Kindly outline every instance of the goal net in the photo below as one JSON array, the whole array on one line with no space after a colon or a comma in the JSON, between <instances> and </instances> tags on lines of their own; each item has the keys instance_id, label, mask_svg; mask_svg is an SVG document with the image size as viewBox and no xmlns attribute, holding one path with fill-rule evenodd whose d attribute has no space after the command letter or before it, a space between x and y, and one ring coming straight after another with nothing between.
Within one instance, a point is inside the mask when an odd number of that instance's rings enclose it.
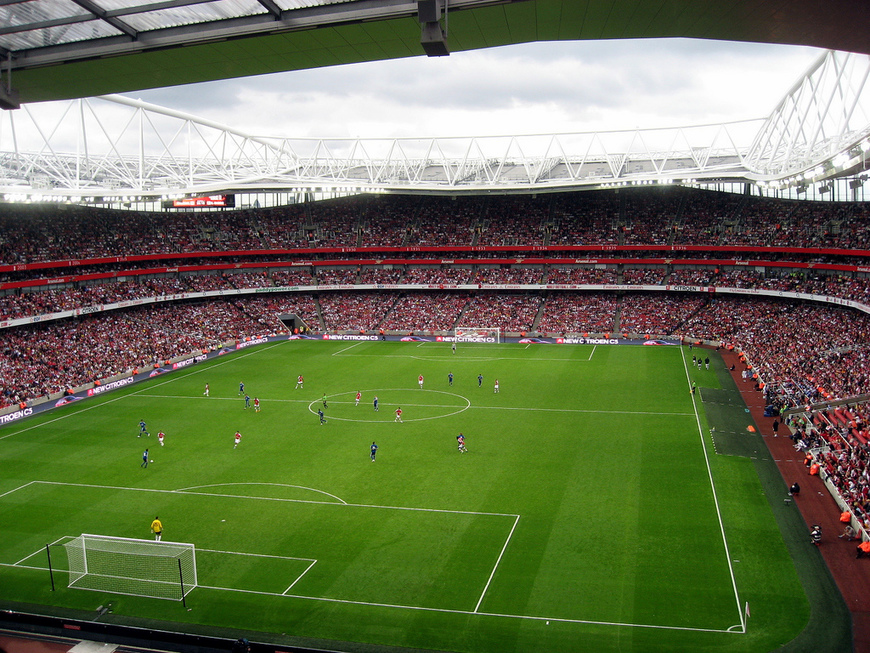
<instances>
[{"instance_id":1,"label":"goal net","mask_svg":"<svg viewBox=\"0 0 870 653\"><path fill-rule=\"evenodd\" d=\"M82 534L63 545L66 551L69 565L69 587L136 596L142 596L174 600L182 600L197 584L195 549L193 544Z\"/></svg>"},{"instance_id":2,"label":"goal net","mask_svg":"<svg viewBox=\"0 0 870 653\"><path fill-rule=\"evenodd\" d=\"M456 327L454 334L456 342L472 342L495 343L500 343L501 337L501 331L500 327Z\"/></svg>"}]
</instances>

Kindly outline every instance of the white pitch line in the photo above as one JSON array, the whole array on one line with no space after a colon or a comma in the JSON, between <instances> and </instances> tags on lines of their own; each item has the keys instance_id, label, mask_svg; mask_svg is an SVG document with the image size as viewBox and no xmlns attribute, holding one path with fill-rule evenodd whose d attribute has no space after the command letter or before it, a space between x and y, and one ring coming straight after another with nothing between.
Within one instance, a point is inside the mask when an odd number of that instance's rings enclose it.
<instances>
[{"instance_id":1,"label":"white pitch line","mask_svg":"<svg viewBox=\"0 0 870 653\"><path fill-rule=\"evenodd\" d=\"M206 397L201 394L189 395L166 395L146 393L136 393L140 397L167 399L190 400L200 400L205 402L228 401L243 403L243 398L237 397L220 397L212 396ZM303 403L308 404L313 402L309 399L294 399L272 398L266 398L262 400L271 403Z\"/></svg>"},{"instance_id":2,"label":"white pitch line","mask_svg":"<svg viewBox=\"0 0 870 653\"><path fill-rule=\"evenodd\" d=\"M287 487L306 490L326 495L334 499L343 504L348 503L336 495L314 488L290 484L254 482L232 482L230 483L209 484L182 488L177 488L175 492L182 492L213 487L221 487L241 485L250 485L280 487Z\"/></svg>"},{"instance_id":3,"label":"white pitch line","mask_svg":"<svg viewBox=\"0 0 870 653\"><path fill-rule=\"evenodd\" d=\"M25 488L34 483L39 482L37 481L32 481L25 484L12 489L2 494L0 494L0 498L2 498L8 495Z\"/></svg>"},{"instance_id":4,"label":"white pitch line","mask_svg":"<svg viewBox=\"0 0 870 653\"><path fill-rule=\"evenodd\" d=\"M36 567L28 565L22 565L10 563L0 563L0 566L13 568L20 569L28 569L41 571L45 571L49 568L45 567Z\"/></svg>"},{"instance_id":5,"label":"white pitch line","mask_svg":"<svg viewBox=\"0 0 870 653\"><path fill-rule=\"evenodd\" d=\"M259 500L266 501L307 504L320 505L352 505L352 504L324 501L297 499L291 499L271 497L261 497L246 495L237 495L221 493L199 492L180 490L170 490L146 488L140 488L120 486L111 486L91 484L74 483L50 481L33 481L37 483L62 486L81 487L96 489L126 490L136 492L167 493L206 497L216 497Z\"/></svg>"},{"instance_id":6,"label":"white pitch line","mask_svg":"<svg viewBox=\"0 0 870 653\"><path fill-rule=\"evenodd\" d=\"M45 551L45 548L41 548L26 556L14 564L14 566L20 566L22 562L41 553ZM52 546L58 544L62 540L67 539L71 540L76 538L73 536L61 536L47 546Z\"/></svg>"},{"instance_id":7,"label":"white pitch line","mask_svg":"<svg viewBox=\"0 0 870 653\"><path fill-rule=\"evenodd\" d=\"M550 364L555 363L586 363L590 359L558 358L535 358L499 356L469 356L459 357L456 355L439 355L425 356L402 354L360 354L352 353L350 354L342 354L343 357L374 357L382 359L389 358L409 359L427 361L441 361L476 362L510 361L529 362L541 362Z\"/></svg>"},{"instance_id":8,"label":"white pitch line","mask_svg":"<svg viewBox=\"0 0 870 653\"><path fill-rule=\"evenodd\" d=\"M309 566L295 579L281 595L286 595L303 576L316 564L317 560L313 560Z\"/></svg>"},{"instance_id":9,"label":"white pitch line","mask_svg":"<svg viewBox=\"0 0 870 653\"><path fill-rule=\"evenodd\" d=\"M403 605L301 595L297 595L244 589L213 586L198 584L196 588L233 592L315 601L388 608L476 616L538 621L547 621L563 623L638 628L692 632L701 632L731 634L741 634L745 632L732 630L733 626L728 629L723 629L692 627L601 621L530 615L517 615L502 613L474 612L466 610ZM15 565L0 562L0 566L39 571L45 571L47 567L37 567L22 565Z\"/></svg>"},{"instance_id":10,"label":"white pitch line","mask_svg":"<svg viewBox=\"0 0 870 653\"><path fill-rule=\"evenodd\" d=\"M514 411L516 410L534 412L556 412L573 413L596 414L638 415L667 416L679 416L692 417L693 413L672 412L650 411L634 411L610 410L557 408L548 408L534 407L530 408L511 406L494 406L472 405L470 408L494 410L505 410Z\"/></svg>"},{"instance_id":11,"label":"white pitch line","mask_svg":"<svg viewBox=\"0 0 870 653\"><path fill-rule=\"evenodd\" d=\"M357 342L352 344L345 348L331 354L331 356L337 356L343 353L344 352L354 348L365 343L361 342Z\"/></svg>"},{"instance_id":12,"label":"white pitch line","mask_svg":"<svg viewBox=\"0 0 870 653\"><path fill-rule=\"evenodd\" d=\"M705 434L700 421L695 394L691 394L691 399L703 452L717 517L725 551L725 556L735 597L740 625L745 632L746 623L740 599L728 544L711 467L705 438ZM692 383L684 350L681 346L680 350L688 385L690 388Z\"/></svg>"},{"instance_id":13,"label":"white pitch line","mask_svg":"<svg viewBox=\"0 0 870 653\"><path fill-rule=\"evenodd\" d=\"M541 412L578 413L585 414L608 414L692 417L695 413L677 412L610 410L559 408L475 405L470 403L465 407L448 405L432 404L413 404L402 402L392 401L388 403L381 402L380 406L387 407L396 405L427 408L456 409L472 409ZM265 399L270 403L303 403L310 405L318 403L320 399L311 400L277 399ZM140 395L151 398L182 399L203 399L196 396L158 395L144 394ZM349 405L356 402L344 401L335 401L328 398L329 403L337 405ZM235 398L210 398L213 399L239 401ZM349 420L336 417L331 418L343 421ZM398 389L393 389L379 392L390 392ZM412 391L409 387L401 390ZM420 421L418 420L409 420L404 421Z\"/></svg>"},{"instance_id":14,"label":"white pitch line","mask_svg":"<svg viewBox=\"0 0 870 653\"><path fill-rule=\"evenodd\" d=\"M282 594L264 591L201 585L197 585L198 588L245 593L267 596L345 604L442 613L475 616L479 616L538 621L554 621L562 623L640 628L666 630L731 634L741 634L743 633L729 629L721 629L634 623L601 621L530 615L516 615L501 613L473 612L468 610L416 606L323 597L316 597L304 595Z\"/></svg>"},{"instance_id":15,"label":"white pitch line","mask_svg":"<svg viewBox=\"0 0 870 653\"><path fill-rule=\"evenodd\" d=\"M379 401L379 406L386 407L393 405L405 407L405 406L431 408L458 409L465 409L469 407L470 403L469 401L465 406L459 405L424 404L411 403L405 402L394 401L387 403ZM331 405L350 405L356 403L349 401L333 401L332 399L328 399L328 403ZM322 400L318 399L307 403L311 404L317 404Z\"/></svg>"},{"instance_id":16,"label":"white pitch line","mask_svg":"<svg viewBox=\"0 0 870 653\"><path fill-rule=\"evenodd\" d=\"M515 530L515 529L520 517L518 514L501 550L493 568L480 596L473 612L477 613L480 606L496 572L502 558Z\"/></svg>"},{"instance_id":17,"label":"white pitch line","mask_svg":"<svg viewBox=\"0 0 870 653\"><path fill-rule=\"evenodd\" d=\"M598 345L593 345L592 351L590 353L588 358L586 359L587 361L591 361L594 353Z\"/></svg>"},{"instance_id":18,"label":"white pitch line","mask_svg":"<svg viewBox=\"0 0 870 653\"><path fill-rule=\"evenodd\" d=\"M94 403L49 420L0 436L0 440L51 424L58 421L77 416L84 412L91 410L134 396L149 396L144 392L147 388L142 389ZM259 347L226 360L221 361L209 366L207 370L203 368L191 368L176 373L172 377L158 383L148 384L148 388L159 387L168 383L210 370L215 367L222 366L240 358L246 357L272 348L281 343L275 343L271 345Z\"/></svg>"},{"instance_id":19,"label":"white pitch line","mask_svg":"<svg viewBox=\"0 0 870 653\"><path fill-rule=\"evenodd\" d=\"M261 554L235 551L215 550L197 547L196 550L198 552L202 551L222 554L243 556L250 557L256 557L276 559L287 560L310 561L316 562L316 559L299 557L283 556L268 554Z\"/></svg>"},{"instance_id":20,"label":"white pitch line","mask_svg":"<svg viewBox=\"0 0 870 653\"><path fill-rule=\"evenodd\" d=\"M313 561L291 586L281 594L265 591L223 587L198 584L198 588L296 599L376 607L466 615L537 621L552 621L562 623L611 626L695 632L708 632L712 633L741 634L745 633L745 628L738 631L732 630L735 626L722 629L600 621L549 616L519 615L483 612L464 610L383 603L334 598L286 594L296 582L310 570L317 560L309 558L302 558L206 549L197 549L203 551L236 555L294 560ZM516 519L499 557L501 558L519 519L520 515L503 515L499 513L467 513L469 514L504 516L511 516ZM0 562L0 567L45 571L48 567L40 567ZM384 506L365 506L358 504L362 507L381 507L414 510L413 508L404 508ZM141 488L111 488L111 486L94 486L115 489L131 489L135 490ZM437 510L435 512L464 512ZM62 536L56 542L70 536ZM495 571L495 567L490 577L490 582Z\"/></svg>"},{"instance_id":21,"label":"white pitch line","mask_svg":"<svg viewBox=\"0 0 870 653\"><path fill-rule=\"evenodd\" d=\"M25 561L37 555L42 552L44 552L44 549L40 549L27 555L23 558L14 563L13 562L13 566L19 566Z\"/></svg>"},{"instance_id":22,"label":"white pitch line","mask_svg":"<svg viewBox=\"0 0 870 653\"><path fill-rule=\"evenodd\" d=\"M192 492L181 490L172 490L145 488L90 484L52 481L34 481L30 483L61 486L80 487L111 490L127 490L135 492L146 492L176 494L188 494L194 496L234 498L254 500L272 501L330 506L340 506L396 510L457 514L463 514L479 516L519 517L515 514L444 509L369 504L339 503L331 501L324 501L253 496L247 495L235 495L219 493Z\"/></svg>"},{"instance_id":23,"label":"white pitch line","mask_svg":"<svg viewBox=\"0 0 870 653\"><path fill-rule=\"evenodd\" d=\"M520 515L504 513L485 512L462 510L439 509L431 508L419 508L400 506L392 506L369 504L355 504L351 503L346 505L350 507L372 508L390 510L399 510L454 514L460 514L477 516L513 517L518 519ZM326 504L329 505L337 505L335 504Z\"/></svg>"}]
</instances>

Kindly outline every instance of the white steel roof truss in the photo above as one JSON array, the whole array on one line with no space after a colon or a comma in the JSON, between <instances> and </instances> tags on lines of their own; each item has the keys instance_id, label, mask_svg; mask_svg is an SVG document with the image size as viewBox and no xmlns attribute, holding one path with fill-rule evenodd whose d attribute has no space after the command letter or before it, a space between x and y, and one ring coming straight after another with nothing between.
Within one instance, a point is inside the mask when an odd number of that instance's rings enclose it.
<instances>
[{"instance_id":1,"label":"white steel roof truss","mask_svg":"<svg viewBox=\"0 0 870 653\"><path fill-rule=\"evenodd\" d=\"M846 123L846 130L848 130L852 124L853 117L856 111L861 111L860 99L863 93L867 83L868 77L870 77L870 66L866 66L856 89L849 88L855 92L845 117ZM864 116L865 122L867 118L866 112Z\"/></svg>"},{"instance_id":2,"label":"white steel roof truss","mask_svg":"<svg viewBox=\"0 0 870 653\"><path fill-rule=\"evenodd\" d=\"M741 163L741 165L745 166L745 152L742 152L736 143L730 130L726 124L720 129L725 134L731 150ZM717 135L717 141L718 139L718 133Z\"/></svg>"},{"instance_id":3,"label":"white steel roof truss","mask_svg":"<svg viewBox=\"0 0 870 653\"><path fill-rule=\"evenodd\" d=\"M332 173L336 166L335 159L328 145L325 141L321 140L318 145L316 158L312 162L312 168L314 171L314 176L319 179L327 181L331 180L333 176Z\"/></svg>"},{"instance_id":4,"label":"white steel roof truss","mask_svg":"<svg viewBox=\"0 0 870 653\"><path fill-rule=\"evenodd\" d=\"M474 145L478 155L477 160L472 160L466 163L466 173L465 178L469 180L474 179L484 179L488 185L492 185L496 183L501 179L506 166L510 164L509 154L515 143L519 151L519 145L515 137L511 137L508 141L504 154L500 156L487 155L484 151L481 139L473 139ZM523 160L521 149L520 151L520 160Z\"/></svg>"},{"instance_id":5,"label":"white steel roof truss","mask_svg":"<svg viewBox=\"0 0 870 653\"><path fill-rule=\"evenodd\" d=\"M434 139L428 139L426 147L422 157L417 160L413 174L408 179L409 184L414 185L422 184L424 174L432 157L432 154L436 144Z\"/></svg>"},{"instance_id":6,"label":"white steel roof truss","mask_svg":"<svg viewBox=\"0 0 870 653\"><path fill-rule=\"evenodd\" d=\"M520 151L520 160L525 169L528 177L529 171L527 163L522 155L522 151L521 148L514 137L509 139L504 152L497 160L497 164L494 172L491 176L485 166L483 173L486 175L487 181L491 181L497 178L501 178L504 169L514 145L516 145L518 150ZM484 156L482 160L486 161L487 160ZM480 148L478 142L478 150Z\"/></svg>"},{"instance_id":7,"label":"white steel roof truss","mask_svg":"<svg viewBox=\"0 0 870 653\"><path fill-rule=\"evenodd\" d=\"M433 139L430 143L430 145L427 151L427 156L423 168L424 170L427 162L431 159L432 149L436 150L441 162L436 165L439 165L443 171L446 179L448 180L448 184L450 183L451 175L450 165L439 141Z\"/></svg>"},{"instance_id":8,"label":"white steel roof truss","mask_svg":"<svg viewBox=\"0 0 870 653\"><path fill-rule=\"evenodd\" d=\"M148 121L152 128L154 135L157 139L162 147L162 152L154 157L152 157L152 170L162 170L167 173L179 183L183 181L183 175L179 174L178 167L184 166L176 158L171 148L179 138L183 135L184 131L185 123L181 122L175 132L171 137L168 142L165 140L161 131L149 116ZM168 164L164 163L165 158L169 160Z\"/></svg>"},{"instance_id":9,"label":"white steel roof truss","mask_svg":"<svg viewBox=\"0 0 870 653\"><path fill-rule=\"evenodd\" d=\"M798 81L780 102L768 118L760 133L766 134L766 138L756 139L757 145L753 144L751 151L757 152L756 165L760 168L773 168L780 160L787 159L792 147L795 137L784 142L785 137L791 133L790 125L799 108L800 99L815 72L820 68L825 60L826 55L822 55L813 65L803 78Z\"/></svg>"},{"instance_id":10,"label":"white steel roof truss","mask_svg":"<svg viewBox=\"0 0 870 653\"><path fill-rule=\"evenodd\" d=\"M811 144L806 132L806 123L811 114L812 100L815 94L815 84L810 76L805 82L797 96L793 98L793 104L791 114L783 125L784 130L781 138L789 136L783 145L785 149L780 157L784 164L790 160L800 139L806 147ZM804 102L809 102L811 106L803 107Z\"/></svg>"},{"instance_id":11,"label":"white steel roof truss","mask_svg":"<svg viewBox=\"0 0 870 653\"><path fill-rule=\"evenodd\" d=\"M842 76L845 69L837 65L836 58L830 57L830 65L826 68L833 68L834 73L828 73L834 75L834 79L830 80L833 86L827 93L825 93L823 98L819 98L815 95L813 105L815 109L816 124L808 141L809 151L815 151L817 144L827 141L825 129L826 121L834 101L841 91L841 86ZM823 92L823 81L829 81L822 78L819 82L817 89L819 92ZM817 100L824 99L823 105Z\"/></svg>"},{"instance_id":12,"label":"white steel roof truss","mask_svg":"<svg viewBox=\"0 0 870 653\"><path fill-rule=\"evenodd\" d=\"M576 170L576 174L575 179L578 179L581 171L584 165L589 161L590 157L590 153L595 139L595 135L593 135L592 138L588 138L586 150L581 158L581 159Z\"/></svg>"},{"instance_id":13,"label":"white steel roof truss","mask_svg":"<svg viewBox=\"0 0 870 653\"><path fill-rule=\"evenodd\" d=\"M677 140L682 139L685 150L697 165L697 160L694 149L682 130L676 130L670 144L670 154L665 156L665 157L662 161L662 166L657 170L660 175L664 170L671 158L679 158L678 151L676 148Z\"/></svg>"},{"instance_id":14,"label":"white steel roof truss","mask_svg":"<svg viewBox=\"0 0 870 653\"><path fill-rule=\"evenodd\" d=\"M99 115L91 106L93 116L101 133L106 139L110 150L98 159L98 166L103 169L108 171L112 171L117 179L121 180L125 180L130 184L131 188L135 187L133 182L136 178L135 172L131 171L123 154L119 151L118 142L123 135L134 121L136 116L135 112L131 114L129 119L119 131L118 135L114 139L109 133ZM109 156L113 152L117 158L113 161Z\"/></svg>"},{"instance_id":15,"label":"white steel roof truss","mask_svg":"<svg viewBox=\"0 0 870 653\"><path fill-rule=\"evenodd\" d=\"M646 140L641 132L637 131L633 137L629 148L629 152L632 151L635 141L640 142L642 153L646 155L646 158L654 168L657 174L661 172L662 166L656 163L656 158L653 154L646 141ZM647 174L642 175L647 177Z\"/></svg>"},{"instance_id":16,"label":"white steel roof truss","mask_svg":"<svg viewBox=\"0 0 870 653\"><path fill-rule=\"evenodd\" d=\"M216 145L207 140L201 130L201 125L191 122L191 128L205 147L207 151L219 165L211 166L215 170L220 170L225 163L222 158L216 153L214 145ZM197 164L204 163L208 159L202 158L191 158L191 164Z\"/></svg>"},{"instance_id":17,"label":"white steel roof truss","mask_svg":"<svg viewBox=\"0 0 870 653\"><path fill-rule=\"evenodd\" d=\"M561 139L556 135L552 135L544 155L553 159L553 163L546 172L546 175L560 164L564 165L571 180L577 179L577 174L573 168L567 154L564 149ZM551 156L550 151L555 148L558 152L558 156ZM543 169L540 176L544 175Z\"/></svg>"},{"instance_id":18,"label":"white steel roof truss","mask_svg":"<svg viewBox=\"0 0 870 653\"><path fill-rule=\"evenodd\" d=\"M471 151L474 145L474 139L470 139L468 143L464 155L458 163L453 178L448 180L449 185L454 186L459 182L460 178L464 177L467 163L470 157Z\"/></svg>"},{"instance_id":19,"label":"white steel roof truss","mask_svg":"<svg viewBox=\"0 0 870 653\"><path fill-rule=\"evenodd\" d=\"M351 147L348 157L349 161L357 161L357 150L361 151L362 155L359 160L361 165L366 171L369 183L373 183L379 176L383 170L383 166L376 173L374 166L374 162L372 158L368 153L364 145L359 139L355 139ZM352 168L352 164L349 164L348 168Z\"/></svg>"},{"instance_id":20,"label":"white steel roof truss","mask_svg":"<svg viewBox=\"0 0 870 653\"><path fill-rule=\"evenodd\" d=\"M316 167L316 163L320 150L323 146L323 140L318 140L315 145L311 154L309 154L307 158L300 158L301 168L301 176L303 179L307 177L317 177Z\"/></svg>"},{"instance_id":21,"label":"white steel roof truss","mask_svg":"<svg viewBox=\"0 0 870 653\"><path fill-rule=\"evenodd\" d=\"M412 184L420 179L419 173L415 176L412 171L412 167L407 154L401 144L397 139L393 139L389 148L387 161L391 164L388 169L391 171L390 177L396 179L398 169L404 174L404 180ZM398 155L398 160L394 162L394 156ZM379 177L379 180L384 179Z\"/></svg>"},{"instance_id":22,"label":"white steel roof truss","mask_svg":"<svg viewBox=\"0 0 870 653\"><path fill-rule=\"evenodd\" d=\"M62 117L56 122L54 127L47 137L46 134L41 125L36 121L31 112L29 106L24 105L27 114L42 139L42 144L40 148L37 152L37 156L41 158L47 149L51 154L56 156L51 144L50 137L57 131L57 125L61 122L63 118L69 112L69 106L64 112Z\"/></svg>"}]
</instances>

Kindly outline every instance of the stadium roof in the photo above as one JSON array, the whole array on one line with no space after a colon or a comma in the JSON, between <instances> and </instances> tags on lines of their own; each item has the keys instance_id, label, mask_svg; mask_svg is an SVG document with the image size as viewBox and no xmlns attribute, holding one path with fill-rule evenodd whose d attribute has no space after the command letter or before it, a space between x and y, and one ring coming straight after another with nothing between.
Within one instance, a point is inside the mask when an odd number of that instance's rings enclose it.
<instances>
[{"instance_id":1,"label":"stadium roof","mask_svg":"<svg viewBox=\"0 0 870 653\"><path fill-rule=\"evenodd\" d=\"M746 182L776 190L805 188L813 184L828 188L829 180L865 171L870 153L870 55L826 51L796 83L766 120L645 130L479 137L363 139L282 138L254 135L195 116L119 96L32 105L0 115L0 191L6 201L61 201L105 203L107 197L152 197L230 192L418 192L423 193L540 192L646 184L708 184ZM52 116L42 112L66 104Z\"/></svg>"},{"instance_id":2,"label":"stadium roof","mask_svg":"<svg viewBox=\"0 0 870 653\"><path fill-rule=\"evenodd\" d=\"M439 6L444 0L51 0L0 0L0 104L77 98L213 80L366 61L470 50L531 41L679 37L807 45L870 54L870 30L866 30L866 3L861 0L577 0L449 0L445 16ZM436 21L419 20L427 12L436 14Z\"/></svg>"}]
</instances>

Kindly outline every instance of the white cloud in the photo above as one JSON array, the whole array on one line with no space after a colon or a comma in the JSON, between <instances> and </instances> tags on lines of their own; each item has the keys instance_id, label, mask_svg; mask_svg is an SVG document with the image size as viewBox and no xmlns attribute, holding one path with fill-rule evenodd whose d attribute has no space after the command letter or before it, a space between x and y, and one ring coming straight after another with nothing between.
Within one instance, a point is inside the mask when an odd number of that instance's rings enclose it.
<instances>
[{"instance_id":1,"label":"white cloud","mask_svg":"<svg viewBox=\"0 0 870 653\"><path fill-rule=\"evenodd\" d=\"M712 123L766 116L820 52L812 48L678 39L536 43L452 54L448 57L428 59L424 57L349 65L148 91L132 95L154 103L196 114L257 135L300 137L395 137L548 133Z\"/></svg>"}]
</instances>

